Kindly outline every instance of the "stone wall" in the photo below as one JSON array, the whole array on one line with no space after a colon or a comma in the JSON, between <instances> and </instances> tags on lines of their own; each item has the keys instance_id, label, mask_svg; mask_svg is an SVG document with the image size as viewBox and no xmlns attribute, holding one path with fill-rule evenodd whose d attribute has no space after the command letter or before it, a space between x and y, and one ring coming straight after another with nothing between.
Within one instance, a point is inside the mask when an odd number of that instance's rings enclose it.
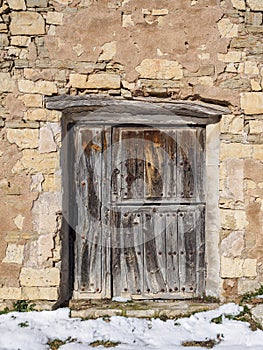
<instances>
[{"instance_id":1,"label":"stone wall","mask_svg":"<svg viewBox=\"0 0 263 350\"><path fill-rule=\"evenodd\" d=\"M231 298L257 287L263 282L263 141L263 5L262 0L180 0L176 1L156 0L24 0L1 0L0 5L0 43L1 49L0 74L1 110L0 177L1 207L0 216L0 300L21 299L54 301L58 299L60 276L61 250L60 232L61 224L61 173L59 161L59 151L61 144L61 112L46 110L43 97L66 94L70 95L98 93L126 98L151 97L174 100L204 101L228 106L232 114L223 116L220 125L221 134L220 155L220 195L219 206L221 215L220 244L221 263L220 274L222 283L220 297Z\"/></svg>"}]
</instances>

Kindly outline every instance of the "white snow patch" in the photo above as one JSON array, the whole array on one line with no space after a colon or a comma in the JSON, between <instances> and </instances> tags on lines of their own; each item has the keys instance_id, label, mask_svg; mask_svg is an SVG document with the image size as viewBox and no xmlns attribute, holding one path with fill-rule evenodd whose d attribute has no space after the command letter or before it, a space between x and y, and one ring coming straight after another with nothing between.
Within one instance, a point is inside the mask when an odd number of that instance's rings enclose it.
<instances>
[{"instance_id":1,"label":"white snow patch","mask_svg":"<svg viewBox=\"0 0 263 350\"><path fill-rule=\"evenodd\" d=\"M227 319L224 315L237 315L243 308L233 303L228 303L215 310L197 313L188 318L181 318L176 321L172 320L162 321L158 319L147 320L149 319L128 318L117 316L112 317L106 322L101 318L94 320L83 320L76 318L70 318L70 311L67 307L53 311L47 311L22 313L14 312L0 316L0 350L49 350L48 341L58 339L68 342L60 347L61 350L81 350L94 349L89 344L94 341L101 340L105 341L120 342L119 346L111 349L124 350L139 350L143 349L152 350L160 349L171 350L184 350L188 348L181 345L183 341L200 341L217 338L219 333L222 338L221 343L216 345L214 349L233 350L263 350L263 331L259 330L252 332L247 323ZM211 323L212 319L221 315L223 320L222 324ZM190 350L198 350L203 348L191 346ZM102 345L97 349L105 349Z\"/></svg>"}]
</instances>

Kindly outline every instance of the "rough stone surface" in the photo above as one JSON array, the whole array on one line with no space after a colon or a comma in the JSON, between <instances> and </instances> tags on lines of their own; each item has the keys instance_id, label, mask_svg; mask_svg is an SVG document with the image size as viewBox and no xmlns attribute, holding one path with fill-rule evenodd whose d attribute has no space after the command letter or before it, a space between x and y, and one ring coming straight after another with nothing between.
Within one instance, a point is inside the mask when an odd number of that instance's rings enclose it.
<instances>
[{"instance_id":1,"label":"rough stone surface","mask_svg":"<svg viewBox=\"0 0 263 350\"><path fill-rule=\"evenodd\" d=\"M58 268L35 269L33 268L22 268L21 271L20 276L20 280L21 286L30 287L35 287L58 286L59 282L59 280L60 272Z\"/></svg>"},{"instance_id":2,"label":"rough stone surface","mask_svg":"<svg viewBox=\"0 0 263 350\"><path fill-rule=\"evenodd\" d=\"M47 15L46 19L46 23L56 25L62 25L63 23L63 13L57 12L48 12Z\"/></svg>"},{"instance_id":3,"label":"rough stone surface","mask_svg":"<svg viewBox=\"0 0 263 350\"><path fill-rule=\"evenodd\" d=\"M182 78L183 74L183 71L181 66L175 61L164 60L158 59L146 59L141 62L141 64L136 69L140 75L141 78L164 79L178 79Z\"/></svg>"},{"instance_id":4,"label":"rough stone surface","mask_svg":"<svg viewBox=\"0 0 263 350\"><path fill-rule=\"evenodd\" d=\"M39 133L37 129L8 129L7 132L7 140L11 143L15 143L18 147L20 149L33 148L37 148L38 146L38 135Z\"/></svg>"},{"instance_id":5,"label":"rough stone surface","mask_svg":"<svg viewBox=\"0 0 263 350\"><path fill-rule=\"evenodd\" d=\"M23 287L22 292L23 298L30 300L47 300L54 301L58 299L58 288L56 287Z\"/></svg>"},{"instance_id":6,"label":"rough stone surface","mask_svg":"<svg viewBox=\"0 0 263 350\"><path fill-rule=\"evenodd\" d=\"M10 29L12 34L15 35L34 35L45 34L45 22L43 18L39 13L33 12L12 12L11 15L11 20Z\"/></svg>"},{"instance_id":7,"label":"rough stone surface","mask_svg":"<svg viewBox=\"0 0 263 350\"><path fill-rule=\"evenodd\" d=\"M47 153L54 152L57 150L57 146L55 142L54 141L54 136L52 132L51 128L50 128L46 126L41 128L40 129L39 148L40 153Z\"/></svg>"},{"instance_id":8,"label":"rough stone surface","mask_svg":"<svg viewBox=\"0 0 263 350\"><path fill-rule=\"evenodd\" d=\"M10 8L16 10L24 10L26 9L25 0L8 0L7 2Z\"/></svg>"},{"instance_id":9,"label":"rough stone surface","mask_svg":"<svg viewBox=\"0 0 263 350\"><path fill-rule=\"evenodd\" d=\"M221 260L221 277L224 278L228 278L249 277L253 277L257 275L257 271L256 270L257 266L256 264L257 260L255 259L246 259L234 258L236 259L222 257Z\"/></svg>"},{"instance_id":10,"label":"rough stone surface","mask_svg":"<svg viewBox=\"0 0 263 350\"><path fill-rule=\"evenodd\" d=\"M261 92L249 92L241 94L241 107L244 111L245 113L249 115L258 114L262 114L263 112L263 93Z\"/></svg>"},{"instance_id":11,"label":"rough stone surface","mask_svg":"<svg viewBox=\"0 0 263 350\"><path fill-rule=\"evenodd\" d=\"M252 9L250 10L259 11L263 11L263 4L261 0L247 0L248 6Z\"/></svg>"},{"instance_id":12,"label":"rough stone surface","mask_svg":"<svg viewBox=\"0 0 263 350\"><path fill-rule=\"evenodd\" d=\"M24 245L18 245L10 243L7 247L5 259L4 257L3 262L6 263L11 263L18 264L22 264L23 260Z\"/></svg>"},{"instance_id":13,"label":"rough stone surface","mask_svg":"<svg viewBox=\"0 0 263 350\"><path fill-rule=\"evenodd\" d=\"M263 326L263 304L259 304L261 305L256 305L256 306L252 308L251 312L252 314L252 318L253 318L255 322L259 323L261 326L262 328Z\"/></svg>"}]
</instances>

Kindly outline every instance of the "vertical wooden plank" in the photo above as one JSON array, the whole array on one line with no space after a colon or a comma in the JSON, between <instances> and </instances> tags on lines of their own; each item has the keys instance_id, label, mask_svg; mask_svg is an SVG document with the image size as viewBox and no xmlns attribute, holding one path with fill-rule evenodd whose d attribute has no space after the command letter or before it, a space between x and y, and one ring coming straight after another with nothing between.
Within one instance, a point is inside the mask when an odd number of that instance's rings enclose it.
<instances>
[{"instance_id":1,"label":"vertical wooden plank","mask_svg":"<svg viewBox=\"0 0 263 350\"><path fill-rule=\"evenodd\" d=\"M121 196L122 184L123 179L122 178L123 174L121 154L121 140L120 129L118 128L112 128L111 146L111 175L108 171L108 176L110 175L111 177L111 188L110 190L111 198L110 198L113 203L117 201L118 201Z\"/></svg>"},{"instance_id":2,"label":"vertical wooden plank","mask_svg":"<svg viewBox=\"0 0 263 350\"><path fill-rule=\"evenodd\" d=\"M166 192L166 197L171 200L176 198L177 195L176 190L177 192L176 185L176 165L177 161L176 160L177 156L176 143L176 132L173 130L167 130L166 132L165 130L166 136L165 149L167 156L167 161L165 165L164 164L164 169L166 176L166 182L165 180L166 189L165 194Z\"/></svg>"},{"instance_id":3,"label":"vertical wooden plank","mask_svg":"<svg viewBox=\"0 0 263 350\"><path fill-rule=\"evenodd\" d=\"M169 292L177 292L180 290L179 271L179 256L180 250L179 252L178 242L177 215L176 211L172 211L169 213L165 213L166 225L166 248L167 270L167 287Z\"/></svg>"},{"instance_id":4,"label":"vertical wooden plank","mask_svg":"<svg viewBox=\"0 0 263 350\"><path fill-rule=\"evenodd\" d=\"M83 197L81 198L83 206L86 207L87 212L84 218L79 218L80 222L83 221L84 223L82 232L77 233L78 240L82 242L77 244L82 245L81 252L79 256L81 269L80 274L80 290L93 293L97 292L101 292L102 287L101 264L102 251L101 246L101 203L100 199L101 193L101 155L102 149L101 128L95 128L91 129L81 129L81 145L82 147L81 156L82 161L79 165L83 168L80 171L81 178L79 178L79 188L87 187L87 191L82 189L80 192Z\"/></svg>"},{"instance_id":5,"label":"vertical wooden plank","mask_svg":"<svg viewBox=\"0 0 263 350\"><path fill-rule=\"evenodd\" d=\"M196 130L196 170L195 174L196 174L195 178L196 188L196 198L198 202L205 202L205 186L206 170L206 166L205 145L205 128L199 127Z\"/></svg>"},{"instance_id":6,"label":"vertical wooden plank","mask_svg":"<svg viewBox=\"0 0 263 350\"><path fill-rule=\"evenodd\" d=\"M196 192L195 188L196 172L196 153L195 149L196 145L196 134L194 129L186 129L182 128L177 130L177 191L179 198L186 199L195 199Z\"/></svg>"},{"instance_id":7,"label":"vertical wooden plank","mask_svg":"<svg viewBox=\"0 0 263 350\"><path fill-rule=\"evenodd\" d=\"M186 209L184 210L179 210L178 215L178 236L179 258L179 270L180 286L180 290L184 292L195 292L196 288L196 237L195 218L194 214L193 209Z\"/></svg>"},{"instance_id":8,"label":"vertical wooden plank","mask_svg":"<svg viewBox=\"0 0 263 350\"><path fill-rule=\"evenodd\" d=\"M206 269L205 260L205 205L199 205L195 212L196 234L197 253L196 270L196 276L197 294L200 295L205 292L205 273Z\"/></svg>"},{"instance_id":9,"label":"vertical wooden plank","mask_svg":"<svg viewBox=\"0 0 263 350\"><path fill-rule=\"evenodd\" d=\"M164 276L162 275L160 265L159 267L157 255L158 255L156 244L156 240L154 235L154 224L152 212L148 211L143 214L143 220L144 246L144 268L145 278L144 278L146 285L146 291L153 293L164 292L166 289Z\"/></svg>"},{"instance_id":10,"label":"vertical wooden plank","mask_svg":"<svg viewBox=\"0 0 263 350\"><path fill-rule=\"evenodd\" d=\"M121 226L121 210L115 207L115 210L112 210L110 219L111 221L111 232L112 238L111 236L112 248L112 290L113 296L119 296L120 290L120 286L119 284L121 280L121 242L120 238Z\"/></svg>"}]
</instances>

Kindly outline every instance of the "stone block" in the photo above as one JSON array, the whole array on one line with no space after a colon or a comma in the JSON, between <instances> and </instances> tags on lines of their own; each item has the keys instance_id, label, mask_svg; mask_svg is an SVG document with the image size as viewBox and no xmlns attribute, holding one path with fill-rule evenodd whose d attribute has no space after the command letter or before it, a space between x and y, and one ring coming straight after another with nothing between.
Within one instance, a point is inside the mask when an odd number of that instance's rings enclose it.
<instances>
[{"instance_id":1,"label":"stone block","mask_svg":"<svg viewBox=\"0 0 263 350\"><path fill-rule=\"evenodd\" d=\"M262 114L263 112L263 92L247 92L241 94L241 107L244 111L244 113L249 115L256 114Z\"/></svg>"},{"instance_id":2,"label":"stone block","mask_svg":"<svg viewBox=\"0 0 263 350\"><path fill-rule=\"evenodd\" d=\"M45 175L43 185L43 191L46 192L60 192L61 190L61 176L54 174L56 175Z\"/></svg>"},{"instance_id":3,"label":"stone block","mask_svg":"<svg viewBox=\"0 0 263 350\"><path fill-rule=\"evenodd\" d=\"M253 148L253 158L262 162L263 162L263 145L261 144L259 145L254 145Z\"/></svg>"},{"instance_id":4,"label":"stone block","mask_svg":"<svg viewBox=\"0 0 263 350\"><path fill-rule=\"evenodd\" d=\"M63 23L63 13L59 12L48 12L47 15L46 19L46 23L54 25L62 25Z\"/></svg>"},{"instance_id":5,"label":"stone block","mask_svg":"<svg viewBox=\"0 0 263 350\"><path fill-rule=\"evenodd\" d=\"M237 116L235 115L223 115L220 122L220 127L221 133L234 134L242 134L244 130L244 119L242 115Z\"/></svg>"},{"instance_id":6,"label":"stone block","mask_svg":"<svg viewBox=\"0 0 263 350\"><path fill-rule=\"evenodd\" d=\"M29 7L39 7L44 8L42 7L47 7L47 1L49 0L26 0L28 8Z\"/></svg>"},{"instance_id":7,"label":"stone block","mask_svg":"<svg viewBox=\"0 0 263 350\"><path fill-rule=\"evenodd\" d=\"M244 70L245 74L254 75L259 75L259 72L258 63L253 61L247 61L246 63L245 61L245 66Z\"/></svg>"},{"instance_id":8,"label":"stone block","mask_svg":"<svg viewBox=\"0 0 263 350\"><path fill-rule=\"evenodd\" d=\"M16 87L16 83L14 79L11 77L9 73L0 72L0 82L1 80L0 88L0 92L12 92L14 91Z\"/></svg>"},{"instance_id":9,"label":"stone block","mask_svg":"<svg viewBox=\"0 0 263 350\"><path fill-rule=\"evenodd\" d=\"M230 230L235 231L233 230L243 231L245 228L247 224L246 215L245 211L240 210L220 209L221 226L223 229Z\"/></svg>"},{"instance_id":10,"label":"stone block","mask_svg":"<svg viewBox=\"0 0 263 350\"><path fill-rule=\"evenodd\" d=\"M107 61L112 59L116 53L116 41L111 41L113 42L105 43L102 47L102 51L101 55L100 55L98 60L101 61Z\"/></svg>"},{"instance_id":11,"label":"stone block","mask_svg":"<svg viewBox=\"0 0 263 350\"><path fill-rule=\"evenodd\" d=\"M42 184L44 180L44 177L42 173L32 174L31 179L30 190L33 192L42 192Z\"/></svg>"},{"instance_id":12,"label":"stone block","mask_svg":"<svg viewBox=\"0 0 263 350\"><path fill-rule=\"evenodd\" d=\"M54 140L54 136L51 128L47 126L45 126L40 128L39 147L40 154L41 153L47 153L54 152L57 150L57 146Z\"/></svg>"},{"instance_id":13,"label":"stone block","mask_svg":"<svg viewBox=\"0 0 263 350\"><path fill-rule=\"evenodd\" d=\"M28 174L35 174L40 172L44 174L53 174L59 167L58 154L54 152L45 154L41 154L36 150L26 149L22 151L22 158L17 161L12 170L13 173L19 173L24 172Z\"/></svg>"},{"instance_id":14,"label":"stone block","mask_svg":"<svg viewBox=\"0 0 263 350\"><path fill-rule=\"evenodd\" d=\"M25 0L7 0L7 2L9 6L12 10L26 10Z\"/></svg>"},{"instance_id":15,"label":"stone block","mask_svg":"<svg viewBox=\"0 0 263 350\"><path fill-rule=\"evenodd\" d=\"M231 196L235 202L236 203L240 203L244 202L244 197L243 193L244 189L244 181L243 183L244 175L244 161L245 160L232 158L233 159L228 159L226 162L226 183L227 191L228 195L232 195Z\"/></svg>"},{"instance_id":16,"label":"stone block","mask_svg":"<svg viewBox=\"0 0 263 350\"><path fill-rule=\"evenodd\" d=\"M21 300L22 296L21 296L22 294L21 293L22 289L18 287L9 287L4 286L0 287L0 299L5 300Z\"/></svg>"},{"instance_id":17,"label":"stone block","mask_svg":"<svg viewBox=\"0 0 263 350\"><path fill-rule=\"evenodd\" d=\"M222 240L221 245L221 252L222 256L227 257L231 257L233 258L240 257L245 246L244 245L244 233L241 231L235 231L230 233L227 237Z\"/></svg>"},{"instance_id":18,"label":"stone block","mask_svg":"<svg viewBox=\"0 0 263 350\"><path fill-rule=\"evenodd\" d=\"M262 0L247 0L247 3L251 10L256 11L263 11L263 4Z\"/></svg>"},{"instance_id":19,"label":"stone block","mask_svg":"<svg viewBox=\"0 0 263 350\"><path fill-rule=\"evenodd\" d=\"M258 134L262 135L263 133L263 121L261 120L250 120L249 123L249 130L250 134Z\"/></svg>"},{"instance_id":20,"label":"stone block","mask_svg":"<svg viewBox=\"0 0 263 350\"><path fill-rule=\"evenodd\" d=\"M39 123L37 122L33 122L15 121L6 121L6 124L5 124L7 128L20 129L38 129L39 127Z\"/></svg>"},{"instance_id":21,"label":"stone block","mask_svg":"<svg viewBox=\"0 0 263 350\"><path fill-rule=\"evenodd\" d=\"M242 53L237 51L230 51L225 54L221 54L221 53L218 54L218 58L219 60L227 63L236 62L240 62L242 57Z\"/></svg>"},{"instance_id":22,"label":"stone block","mask_svg":"<svg viewBox=\"0 0 263 350\"><path fill-rule=\"evenodd\" d=\"M262 91L262 88L259 82L254 79L252 79L250 80L251 90L253 91L257 91L255 92Z\"/></svg>"},{"instance_id":23,"label":"stone block","mask_svg":"<svg viewBox=\"0 0 263 350\"><path fill-rule=\"evenodd\" d=\"M36 269L28 267L25 267L21 269L20 278L20 282L21 286L26 287L48 287L57 286L59 285L60 277L60 271L58 268L54 268Z\"/></svg>"},{"instance_id":24,"label":"stone block","mask_svg":"<svg viewBox=\"0 0 263 350\"><path fill-rule=\"evenodd\" d=\"M70 77L69 82L72 87L77 88L84 89L86 88L87 80L87 75L85 74L76 74L72 73L74 74L70 74Z\"/></svg>"},{"instance_id":25,"label":"stone block","mask_svg":"<svg viewBox=\"0 0 263 350\"><path fill-rule=\"evenodd\" d=\"M154 16L161 16L168 15L169 11L168 9L153 9L151 14Z\"/></svg>"},{"instance_id":26,"label":"stone block","mask_svg":"<svg viewBox=\"0 0 263 350\"><path fill-rule=\"evenodd\" d=\"M249 292L253 292L254 291L260 287L260 282L254 279L242 278L241 277L238 281L238 294L241 295Z\"/></svg>"},{"instance_id":27,"label":"stone block","mask_svg":"<svg viewBox=\"0 0 263 350\"><path fill-rule=\"evenodd\" d=\"M23 287L22 290L22 294L24 299L33 300L31 301L38 300L45 300L54 301L58 299L58 288L56 287Z\"/></svg>"},{"instance_id":28,"label":"stone block","mask_svg":"<svg viewBox=\"0 0 263 350\"><path fill-rule=\"evenodd\" d=\"M253 320L261 325L262 328L263 326L263 304L258 304L260 305L257 305L251 309L251 312Z\"/></svg>"},{"instance_id":29,"label":"stone block","mask_svg":"<svg viewBox=\"0 0 263 350\"><path fill-rule=\"evenodd\" d=\"M41 95L35 94L24 94L18 97L18 99L22 101L26 107L31 107L35 108L39 107L41 108L43 104L43 99Z\"/></svg>"},{"instance_id":30,"label":"stone block","mask_svg":"<svg viewBox=\"0 0 263 350\"><path fill-rule=\"evenodd\" d=\"M226 18L222 18L218 23L218 29L220 33L221 37L231 38L239 36L238 35L238 26L237 24L233 24L230 20Z\"/></svg>"},{"instance_id":31,"label":"stone block","mask_svg":"<svg viewBox=\"0 0 263 350\"><path fill-rule=\"evenodd\" d=\"M26 36L12 36L11 39L11 45L14 46L24 47L28 47L28 46L30 43L30 37Z\"/></svg>"},{"instance_id":32,"label":"stone block","mask_svg":"<svg viewBox=\"0 0 263 350\"><path fill-rule=\"evenodd\" d=\"M11 287L19 287L19 281L20 265L16 264L2 263L0 265L0 286Z\"/></svg>"},{"instance_id":33,"label":"stone block","mask_svg":"<svg viewBox=\"0 0 263 350\"><path fill-rule=\"evenodd\" d=\"M4 46L9 46L9 39L7 34L0 34L0 46L6 47Z\"/></svg>"},{"instance_id":34,"label":"stone block","mask_svg":"<svg viewBox=\"0 0 263 350\"><path fill-rule=\"evenodd\" d=\"M234 143L229 143L221 142L220 147L220 160L223 161L227 159L234 158L240 159L241 158L248 158L252 157L253 148L252 145L248 144Z\"/></svg>"},{"instance_id":35,"label":"stone block","mask_svg":"<svg viewBox=\"0 0 263 350\"><path fill-rule=\"evenodd\" d=\"M37 148L38 146L38 133L39 135L38 129L7 129L7 140L12 144L16 144L20 150L28 148Z\"/></svg>"},{"instance_id":36,"label":"stone block","mask_svg":"<svg viewBox=\"0 0 263 350\"><path fill-rule=\"evenodd\" d=\"M122 17L122 27L129 27L134 26L134 22L132 18L132 15L128 14L123 14Z\"/></svg>"},{"instance_id":37,"label":"stone block","mask_svg":"<svg viewBox=\"0 0 263 350\"><path fill-rule=\"evenodd\" d=\"M88 76L88 80L86 86L87 89L119 89L120 87L120 76L117 74L110 74L104 73L102 74L91 74Z\"/></svg>"},{"instance_id":38,"label":"stone block","mask_svg":"<svg viewBox=\"0 0 263 350\"><path fill-rule=\"evenodd\" d=\"M215 73L215 69L214 65L210 65L210 64L208 65L201 65L198 71L196 72L191 72L185 71L184 74L185 77L194 77L207 76L214 75Z\"/></svg>"},{"instance_id":39,"label":"stone block","mask_svg":"<svg viewBox=\"0 0 263 350\"><path fill-rule=\"evenodd\" d=\"M38 35L45 34L45 22L43 18L39 13L35 12L24 12L20 11L18 12L11 12L10 16L11 18L10 30L12 35Z\"/></svg>"},{"instance_id":40,"label":"stone block","mask_svg":"<svg viewBox=\"0 0 263 350\"><path fill-rule=\"evenodd\" d=\"M28 80L19 80L18 83L18 88L20 92L27 93L33 93L47 95L51 95L57 93L57 87L55 83L48 81L40 80L35 82Z\"/></svg>"},{"instance_id":41,"label":"stone block","mask_svg":"<svg viewBox=\"0 0 263 350\"><path fill-rule=\"evenodd\" d=\"M62 114L60 111L50 110L38 108L36 109L29 109L25 114L25 119L31 121L42 121L57 122L61 120Z\"/></svg>"},{"instance_id":42,"label":"stone block","mask_svg":"<svg viewBox=\"0 0 263 350\"><path fill-rule=\"evenodd\" d=\"M243 12L246 8L245 0L231 0L233 7L239 10L243 10Z\"/></svg>"},{"instance_id":43,"label":"stone block","mask_svg":"<svg viewBox=\"0 0 263 350\"><path fill-rule=\"evenodd\" d=\"M11 243L9 243L6 250L6 254L4 259L3 260L4 263L11 263L18 264L22 264L24 256L24 246Z\"/></svg>"},{"instance_id":44,"label":"stone block","mask_svg":"<svg viewBox=\"0 0 263 350\"><path fill-rule=\"evenodd\" d=\"M233 258L235 259L223 257L221 259L221 277L224 278L230 278L249 277L253 277L257 276L257 272L256 270L257 264L257 260L255 259L247 259Z\"/></svg>"},{"instance_id":45,"label":"stone block","mask_svg":"<svg viewBox=\"0 0 263 350\"><path fill-rule=\"evenodd\" d=\"M178 62L169 60L157 59L144 59L138 67L136 67L136 71L139 73L141 78L158 79L181 79L183 76L183 70L181 66Z\"/></svg>"}]
</instances>

